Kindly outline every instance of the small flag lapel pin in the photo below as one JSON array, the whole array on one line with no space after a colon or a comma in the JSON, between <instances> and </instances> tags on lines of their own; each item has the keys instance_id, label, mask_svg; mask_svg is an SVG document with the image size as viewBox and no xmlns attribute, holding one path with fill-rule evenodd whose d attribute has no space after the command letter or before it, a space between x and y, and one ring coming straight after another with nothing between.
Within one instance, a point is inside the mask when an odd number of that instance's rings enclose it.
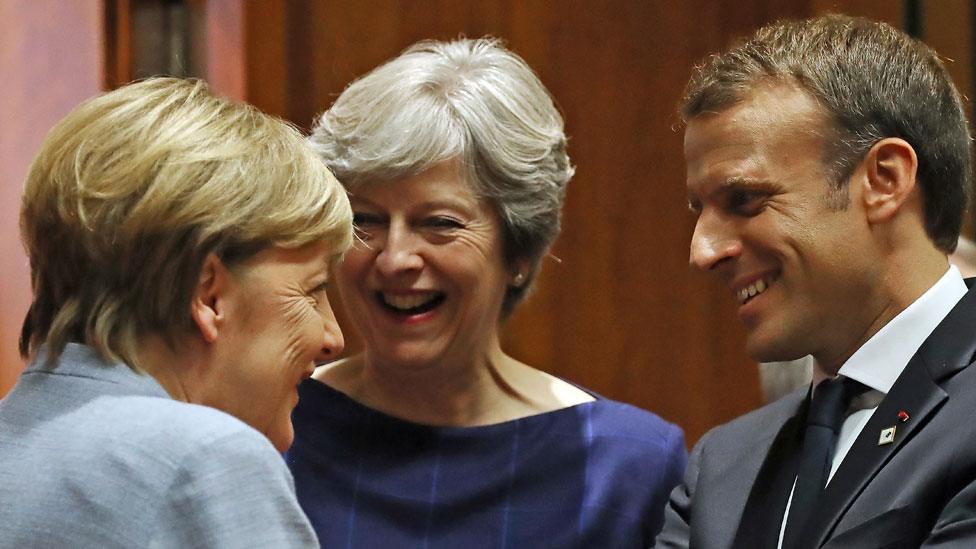
<instances>
[{"instance_id":1,"label":"small flag lapel pin","mask_svg":"<svg viewBox=\"0 0 976 549\"><path fill-rule=\"evenodd\" d=\"M878 446L889 444L894 442L896 430L896 426L892 426L882 430L879 437L878 442Z\"/></svg>"},{"instance_id":2,"label":"small flag lapel pin","mask_svg":"<svg viewBox=\"0 0 976 549\"><path fill-rule=\"evenodd\" d=\"M908 421L910 417L908 413L904 410L900 410L897 415L898 419L901 423L904 423Z\"/></svg>"}]
</instances>

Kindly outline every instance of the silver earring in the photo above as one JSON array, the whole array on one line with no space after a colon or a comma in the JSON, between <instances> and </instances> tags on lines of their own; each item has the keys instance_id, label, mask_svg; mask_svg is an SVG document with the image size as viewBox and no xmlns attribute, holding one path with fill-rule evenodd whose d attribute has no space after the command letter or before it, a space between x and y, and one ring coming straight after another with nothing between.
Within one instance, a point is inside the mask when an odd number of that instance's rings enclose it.
<instances>
[{"instance_id":1,"label":"silver earring","mask_svg":"<svg viewBox=\"0 0 976 549\"><path fill-rule=\"evenodd\" d=\"M515 275L513 282L514 286L519 287L521 287L525 280L525 275L521 272L520 272Z\"/></svg>"}]
</instances>

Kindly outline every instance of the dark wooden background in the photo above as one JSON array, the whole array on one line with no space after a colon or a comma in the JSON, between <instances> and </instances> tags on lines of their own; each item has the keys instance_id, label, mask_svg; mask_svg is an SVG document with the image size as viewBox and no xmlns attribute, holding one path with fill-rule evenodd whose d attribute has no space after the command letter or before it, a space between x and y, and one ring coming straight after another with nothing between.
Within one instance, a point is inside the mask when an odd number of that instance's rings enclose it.
<instances>
[{"instance_id":1,"label":"dark wooden background","mask_svg":"<svg viewBox=\"0 0 976 549\"><path fill-rule=\"evenodd\" d=\"M564 214L564 230L544 266L535 292L504 328L504 348L521 360L588 387L604 395L648 408L684 427L690 444L710 427L748 411L761 403L756 366L743 352L742 333L725 287L688 268L687 252L694 221L686 207L681 127L675 110L692 64L768 21L787 16L801 17L828 11L865 15L903 26L905 3L879 0L686 0L549 0L322 0L200 0L190 2L198 57L191 62L223 93L247 100L306 129L350 81L421 39L491 36L501 38L536 70L564 113L577 174L570 186ZM926 38L944 54L956 58L953 69L961 86L970 87L970 2L949 0L925 7L925 24L939 31ZM132 60L130 2L117 0L104 3L108 15L105 75L109 86L133 76ZM357 336L346 329L350 350L358 348ZM12 339L3 333L3 346Z\"/></svg>"}]
</instances>

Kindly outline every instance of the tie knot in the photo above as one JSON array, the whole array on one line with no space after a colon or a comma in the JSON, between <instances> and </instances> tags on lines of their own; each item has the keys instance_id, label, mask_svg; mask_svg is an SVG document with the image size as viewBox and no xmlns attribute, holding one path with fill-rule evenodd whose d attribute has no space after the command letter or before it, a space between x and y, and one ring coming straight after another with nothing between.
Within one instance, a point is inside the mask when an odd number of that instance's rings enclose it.
<instances>
[{"instance_id":1,"label":"tie knot","mask_svg":"<svg viewBox=\"0 0 976 549\"><path fill-rule=\"evenodd\" d=\"M808 413L807 425L817 425L829 428L835 432L839 431L847 410L853 398L867 390L866 386L855 380L848 378L836 378L825 380L818 384L814 390Z\"/></svg>"}]
</instances>

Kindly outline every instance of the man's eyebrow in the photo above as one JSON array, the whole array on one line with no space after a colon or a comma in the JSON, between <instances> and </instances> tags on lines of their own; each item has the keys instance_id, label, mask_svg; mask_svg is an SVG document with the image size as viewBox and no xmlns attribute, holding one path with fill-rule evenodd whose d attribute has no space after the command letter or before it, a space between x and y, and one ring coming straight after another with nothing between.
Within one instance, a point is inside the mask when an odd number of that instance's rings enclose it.
<instances>
[{"instance_id":1,"label":"man's eyebrow","mask_svg":"<svg viewBox=\"0 0 976 549\"><path fill-rule=\"evenodd\" d=\"M754 178L734 176L726 179L722 181L714 188L705 193L706 196L720 194L743 187L768 187L769 183L763 180ZM701 202L699 193L692 193L688 192L687 199L690 206Z\"/></svg>"},{"instance_id":2,"label":"man's eyebrow","mask_svg":"<svg viewBox=\"0 0 976 549\"><path fill-rule=\"evenodd\" d=\"M746 177L730 177L719 184L717 191L718 192L741 187L770 187L770 182L761 179Z\"/></svg>"},{"instance_id":3,"label":"man's eyebrow","mask_svg":"<svg viewBox=\"0 0 976 549\"><path fill-rule=\"evenodd\" d=\"M737 191L773 191L775 186L772 182L762 179L747 177L734 176L721 181L716 187L705 193L705 197L720 197L729 193ZM694 193L689 193L686 199L689 210L693 213L700 213L702 209L702 200L701 195Z\"/></svg>"}]
</instances>

